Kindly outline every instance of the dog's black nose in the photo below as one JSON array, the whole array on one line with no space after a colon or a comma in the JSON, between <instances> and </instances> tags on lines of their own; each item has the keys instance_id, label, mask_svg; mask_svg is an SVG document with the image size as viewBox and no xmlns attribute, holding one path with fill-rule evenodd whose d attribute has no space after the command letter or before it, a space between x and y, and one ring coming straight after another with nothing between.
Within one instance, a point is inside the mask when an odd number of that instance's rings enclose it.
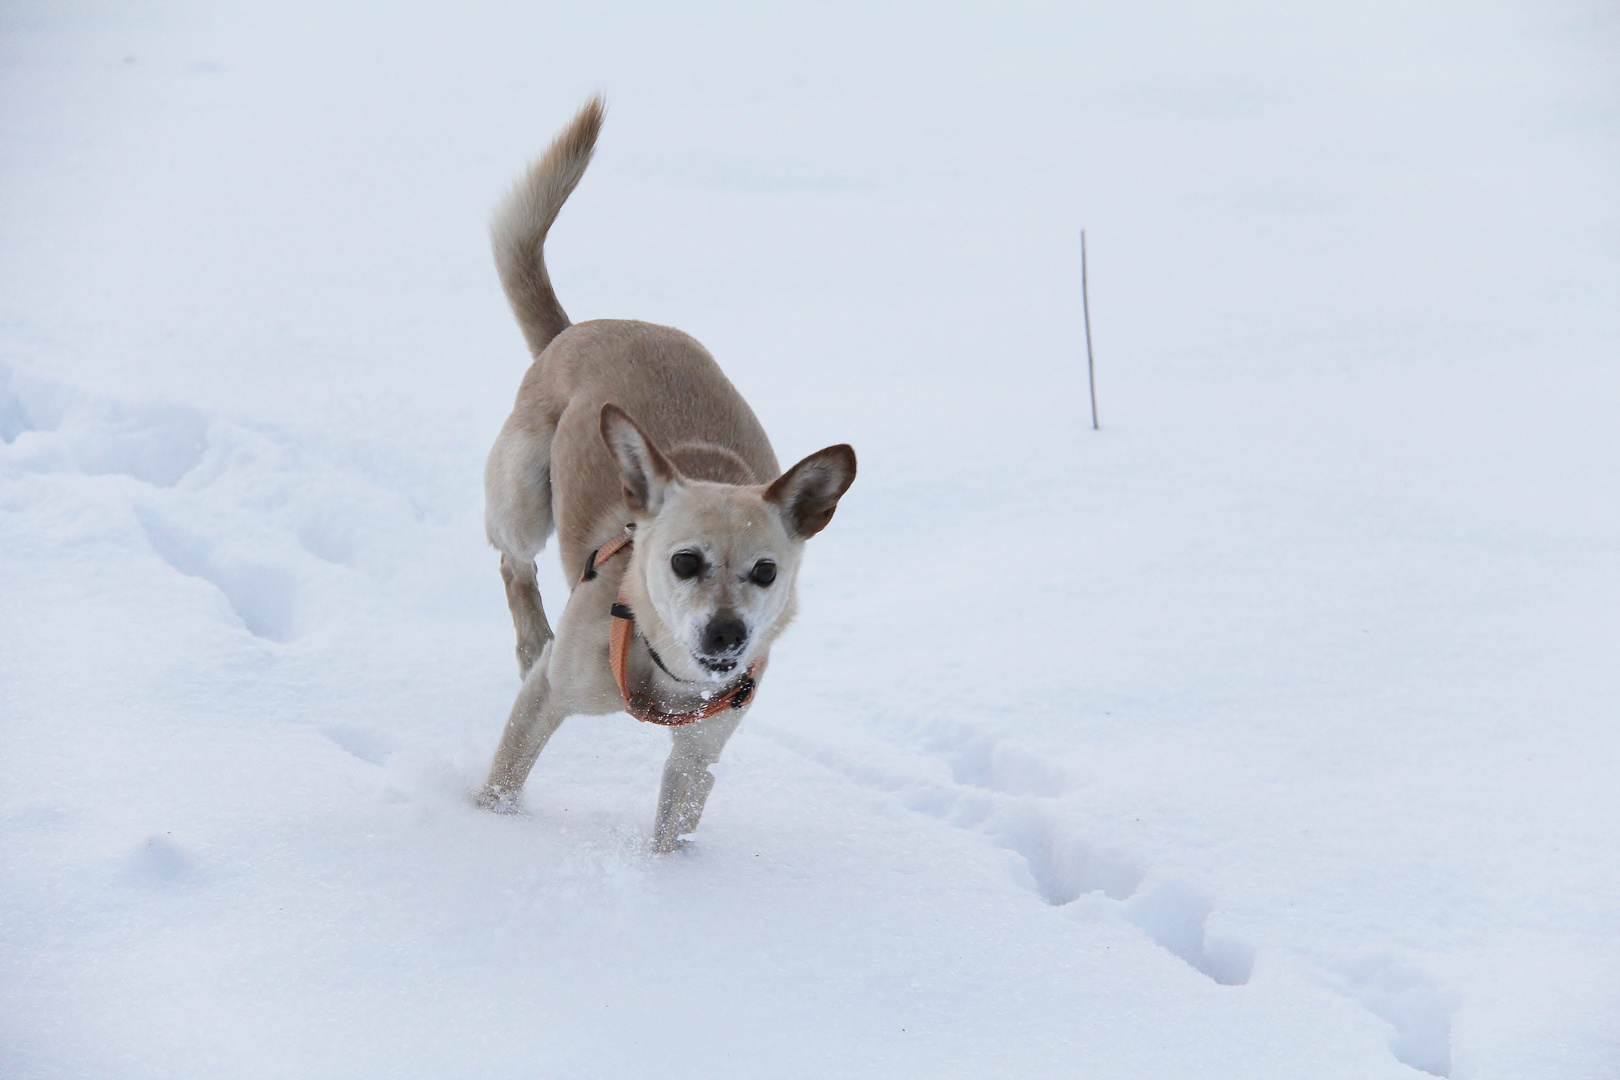
<instances>
[{"instance_id":1,"label":"dog's black nose","mask_svg":"<svg viewBox=\"0 0 1620 1080\"><path fill-rule=\"evenodd\" d=\"M703 645L706 654L717 655L741 650L747 639L747 630L742 620L734 616L722 615L711 619L705 631Z\"/></svg>"}]
</instances>

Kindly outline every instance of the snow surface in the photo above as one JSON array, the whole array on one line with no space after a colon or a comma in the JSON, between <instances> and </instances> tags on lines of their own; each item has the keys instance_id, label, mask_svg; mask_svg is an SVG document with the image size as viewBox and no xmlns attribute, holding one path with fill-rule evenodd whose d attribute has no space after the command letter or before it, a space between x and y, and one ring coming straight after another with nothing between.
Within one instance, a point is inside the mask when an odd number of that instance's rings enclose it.
<instances>
[{"instance_id":1,"label":"snow surface","mask_svg":"<svg viewBox=\"0 0 1620 1080\"><path fill-rule=\"evenodd\" d=\"M1612 1077L1620 1074L1620 663L1620 224L1615 9L1580 5L942 5L84 6L49 3L0 11L0 1070L6 1077ZM785 461L844 439L861 452L861 477L806 560L802 619L785 638L690 848L666 859L643 852L667 735L622 716L566 724L533 773L524 817L496 818L469 806L518 682L496 557L482 544L480 466L525 364L487 253L485 216L520 168L598 87L612 105L599 157L553 233L551 271L571 315L667 321L705 340L758 410ZM1076 255L1087 227L1103 431L1087 430ZM543 558L545 596L559 611L560 573Z\"/></svg>"}]
</instances>

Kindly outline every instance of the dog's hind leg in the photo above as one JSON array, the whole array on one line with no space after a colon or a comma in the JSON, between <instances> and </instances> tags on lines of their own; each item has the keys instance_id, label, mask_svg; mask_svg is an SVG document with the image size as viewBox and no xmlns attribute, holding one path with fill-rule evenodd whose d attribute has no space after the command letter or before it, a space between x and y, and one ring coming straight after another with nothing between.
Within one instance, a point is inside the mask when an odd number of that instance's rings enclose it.
<instances>
[{"instance_id":1,"label":"dog's hind leg","mask_svg":"<svg viewBox=\"0 0 1620 1080\"><path fill-rule=\"evenodd\" d=\"M656 852L667 853L680 846L680 837L696 829L715 779L709 768L719 760L724 747L746 713L746 708L729 710L693 724L672 728L673 748L664 768L652 845Z\"/></svg>"},{"instance_id":2,"label":"dog's hind leg","mask_svg":"<svg viewBox=\"0 0 1620 1080\"><path fill-rule=\"evenodd\" d=\"M545 614L537 584L535 562L531 559L524 560L502 553L500 568L517 637L516 653L521 676L526 678L545 646L554 636Z\"/></svg>"},{"instance_id":3,"label":"dog's hind leg","mask_svg":"<svg viewBox=\"0 0 1620 1080\"><path fill-rule=\"evenodd\" d=\"M554 425L537 421L520 409L508 419L494 445L486 465L486 531L491 544L502 552L500 568L517 637L516 653L521 675L526 677L553 634L538 590L534 560L553 530L550 469L550 450Z\"/></svg>"}]
</instances>

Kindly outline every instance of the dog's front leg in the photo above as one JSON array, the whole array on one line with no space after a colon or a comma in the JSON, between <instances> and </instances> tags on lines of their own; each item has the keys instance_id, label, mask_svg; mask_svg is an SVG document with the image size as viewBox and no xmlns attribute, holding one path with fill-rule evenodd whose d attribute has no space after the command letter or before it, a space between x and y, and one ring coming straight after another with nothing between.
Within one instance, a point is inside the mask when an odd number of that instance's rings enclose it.
<instances>
[{"instance_id":1,"label":"dog's front leg","mask_svg":"<svg viewBox=\"0 0 1620 1080\"><path fill-rule=\"evenodd\" d=\"M730 710L693 724L672 729L673 747L663 772L653 840L653 850L662 853L673 851L680 845L680 837L696 829L715 778L708 768L718 761L725 745L746 712L746 708Z\"/></svg>"},{"instance_id":2,"label":"dog's front leg","mask_svg":"<svg viewBox=\"0 0 1620 1080\"><path fill-rule=\"evenodd\" d=\"M533 665L519 692L506 725L486 783L476 800L480 806L499 812L511 812L517 809L523 786L540 752L568 714L553 692L548 672L551 648L549 643L537 662Z\"/></svg>"}]
</instances>

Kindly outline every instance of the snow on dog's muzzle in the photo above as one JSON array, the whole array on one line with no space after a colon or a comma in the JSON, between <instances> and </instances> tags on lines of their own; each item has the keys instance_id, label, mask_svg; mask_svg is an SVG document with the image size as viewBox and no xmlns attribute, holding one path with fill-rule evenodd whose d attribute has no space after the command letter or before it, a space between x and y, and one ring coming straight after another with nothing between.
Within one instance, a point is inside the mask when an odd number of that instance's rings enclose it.
<instances>
[{"instance_id":1,"label":"snow on dog's muzzle","mask_svg":"<svg viewBox=\"0 0 1620 1080\"><path fill-rule=\"evenodd\" d=\"M695 657L705 670L718 674L724 674L734 670L747 644L748 631L744 622L732 613L722 611L710 619L702 634L702 652Z\"/></svg>"}]
</instances>

